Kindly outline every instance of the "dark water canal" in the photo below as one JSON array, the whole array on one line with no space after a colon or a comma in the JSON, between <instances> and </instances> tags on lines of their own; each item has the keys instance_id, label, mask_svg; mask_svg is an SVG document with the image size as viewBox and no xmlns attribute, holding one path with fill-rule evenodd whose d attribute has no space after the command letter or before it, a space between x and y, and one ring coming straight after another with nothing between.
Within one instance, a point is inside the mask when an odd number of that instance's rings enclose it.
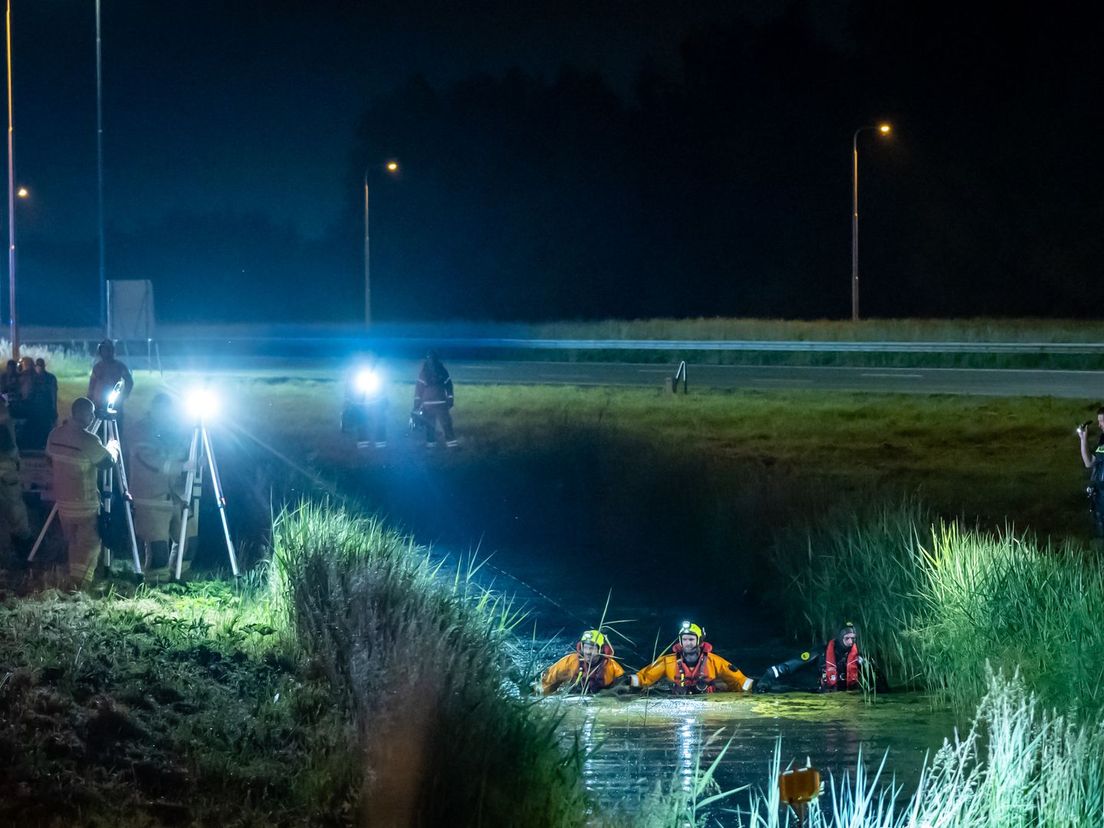
<instances>
[{"instance_id":1,"label":"dark water canal","mask_svg":"<svg viewBox=\"0 0 1104 828\"><path fill-rule=\"evenodd\" d=\"M774 489L739 475L703 480L702 470L689 465L657 470L627 453L618 458L577 446L498 463L372 466L354 472L347 484L363 493L379 510L457 563L474 552L485 564L479 576L526 606L529 615L519 631L535 671L569 651L581 630L615 620L617 655L627 670L639 669L668 647L683 619L703 624L716 651L752 677L813 644L786 635L778 607L763 595L764 566L757 552L785 512L770 500ZM769 771L778 738L782 738L782 764L811 762L826 774L853 773L859 758L874 771L888 750L886 769L910 793L926 756L953 734L953 717L916 693L888 693L869 703L856 695L791 694L719 694L708 697L549 698L539 702L564 714L560 731L566 746L578 740L586 755L584 776L597 801L633 810L658 786L689 786L698 762L707 767L731 741L715 776L723 789L773 784ZM728 497L742 481L756 486L755 492Z\"/></svg>"}]
</instances>

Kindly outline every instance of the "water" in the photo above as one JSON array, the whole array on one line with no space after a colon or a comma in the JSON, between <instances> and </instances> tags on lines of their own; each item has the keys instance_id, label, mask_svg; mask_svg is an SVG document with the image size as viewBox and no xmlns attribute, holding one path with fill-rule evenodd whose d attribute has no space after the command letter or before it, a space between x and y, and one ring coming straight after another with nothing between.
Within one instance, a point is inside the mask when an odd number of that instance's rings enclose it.
<instances>
[{"instance_id":1,"label":"water","mask_svg":"<svg viewBox=\"0 0 1104 828\"><path fill-rule=\"evenodd\" d=\"M773 781L769 774L777 739L782 737L782 765L804 766L807 759L824 777L853 773L860 756L868 769L875 772L888 750L886 778L895 776L907 796L913 791L926 755L935 751L954 730L949 711L934 709L929 699L916 693L884 695L871 704L856 694L730 694L683 698L640 698L553 697L540 702L564 713L561 731L565 746L573 745L577 734L585 754L584 781L598 804L634 810L658 784L689 791L700 764L704 771L731 742L716 770L716 779L724 791L747 785L760 790ZM734 796L730 808L746 803L746 793Z\"/></svg>"}]
</instances>

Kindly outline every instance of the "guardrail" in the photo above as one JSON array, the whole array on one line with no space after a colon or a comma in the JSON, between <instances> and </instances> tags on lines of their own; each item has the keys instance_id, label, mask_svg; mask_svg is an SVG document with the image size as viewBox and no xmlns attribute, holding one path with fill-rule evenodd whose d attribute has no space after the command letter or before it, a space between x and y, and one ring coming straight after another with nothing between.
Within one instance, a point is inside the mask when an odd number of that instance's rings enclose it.
<instances>
[{"instance_id":1,"label":"guardrail","mask_svg":"<svg viewBox=\"0 0 1104 828\"><path fill-rule=\"evenodd\" d=\"M356 348L417 349L432 347L453 350L554 350L704 351L863 353L1104 354L1104 342L859 341L815 340L652 340L602 339L538 339L522 337L434 337L425 335L425 328L420 325L417 336L396 335L395 325L385 335L366 335L364 331L349 327L321 328L317 326L229 326L223 331L214 327L167 325L158 328L157 341L166 345L178 343L218 343L224 346L238 344L282 346L292 348L297 344L328 344ZM26 327L23 341L31 343L95 342L100 336L91 328L48 328Z\"/></svg>"}]
</instances>

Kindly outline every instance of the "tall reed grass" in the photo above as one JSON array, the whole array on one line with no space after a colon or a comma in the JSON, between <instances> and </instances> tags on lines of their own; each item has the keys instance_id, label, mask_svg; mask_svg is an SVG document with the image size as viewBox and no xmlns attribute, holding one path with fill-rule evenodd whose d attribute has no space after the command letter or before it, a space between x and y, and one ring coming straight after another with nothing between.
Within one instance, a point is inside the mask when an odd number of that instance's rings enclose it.
<instances>
[{"instance_id":1,"label":"tall reed grass","mask_svg":"<svg viewBox=\"0 0 1104 828\"><path fill-rule=\"evenodd\" d=\"M1044 703L1088 716L1104 709L1104 584L1098 556L1070 542L1053 543L1011 530L991 532L933 518L914 502L900 506L829 523L806 537L802 549L795 549L792 540L780 558L800 601L791 601L817 632L828 636L845 616L858 622L866 651L878 654L880 668L894 685L920 686L944 695L959 710L970 710L987 690L986 661L1007 674L1017 670Z\"/></svg>"},{"instance_id":2,"label":"tall reed grass","mask_svg":"<svg viewBox=\"0 0 1104 828\"><path fill-rule=\"evenodd\" d=\"M990 673L986 680L987 691L965 736L949 739L926 766L914 791L907 796L896 779L885 779L885 761L871 773L860 759L853 775L829 780L819 801L811 805L806 828L1026 828L1031 825L1058 828L1087 828L1104 824L1104 723L1075 724L1069 717L1047 710L1018 675L1010 679ZM767 785L749 794L746 807L739 810L725 823L757 828L780 828L798 823L791 813L780 806L776 781L782 768L780 748L769 765Z\"/></svg>"},{"instance_id":3,"label":"tall reed grass","mask_svg":"<svg viewBox=\"0 0 1104 828\"><path fill-rule=\"evenodd\" d=\"M20 357L43 358L47 364L47 370L59 377L87 377L94 359L82 345L69 348L40 345L20 345ZM0 369L11 357L11 342L0 338Z\"/></svg>"},{"instance_id":4,"label":"tall reed grass","mask_svg":"<svg viewBox=\"0 0 1104 828\"><path fill-rule=\"evenodd\" d=\"M510 654L511 632L521 616L508 599L476 583L477 563L446 572L421 548L376 521L328 506L303 504L275 520L271 588L301 646L334 687L335 699L346 707L359 723L364 763L361 803L365 824L571 826L585 823L588 807L581 783L580 755L560 748L556 719L507 691L514 668Z\"/></svg>"}]
</instances>

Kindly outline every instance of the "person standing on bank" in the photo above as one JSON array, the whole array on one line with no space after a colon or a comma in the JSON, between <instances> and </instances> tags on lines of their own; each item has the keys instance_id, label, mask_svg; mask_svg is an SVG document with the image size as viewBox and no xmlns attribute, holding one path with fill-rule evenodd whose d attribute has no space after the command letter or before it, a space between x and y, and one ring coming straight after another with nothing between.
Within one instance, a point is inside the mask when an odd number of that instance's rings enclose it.
<instances>
[{"instance_id":1,"label":"person standing on bank","mask_svg":"<svg viewBox=\"0 0 1104 828\"><path fill-rule=\"evenodd\" d=\"M174 538L179 536L184 501L183 474L188 457L188 447L186 437L179 427L172 400L166 394L160 393L153 398L148 415L137 422L127 440L129 448L129 490L133 500L133 516L136 539L145 549L143 569L147 582L168 581L170 552Z\"/></svg>"},{"instance_id":2,"label":"person standing on bank","mask_svg":"<svg viewBox=\"0 0 1104 828\"><path fill-rule=\"evenodd\" d=\"M446 368L440 360L436 351L431 350L427 354L420 370L415 389L414 410L421 413L425 430L427 447L435 447L437 439L437 426L439 422L448 448L456 447L459 443L454 434L450 411L454 403L453 383Z\"/></svg>"},{"instance_id":3,"label":"person standing on bank","mask_svg":"<svg viewBox=\"0 0 1104 828\"><path fill-rule=\"evenodd\" d=\"M1089 500L1089 508L1093 518L1096 539L1104 540L1104 406L1097 409L1097 424L1101 432L1094 451L1090 452L1088 445L1088 430L1091 423L1087 422L1080 425L1075 432L1079 439L1081 457L1085 467L1090 473L1089 483L1086 490Z\"/></svg>"},{"instance_id":4,"label":"person standing on bank","mask_svg":"<svg viewBox=\"0 0 1104 828\"><path fill-rule=\"evenodd\" d=\"M105 339L98 347L99 360L93 365L88 383L88 397L94 404L97 413L106 412L109 406L108 398L114 387L122 380L123 386L119 399L114 402L115 418L121 432L123 423L123 404L130 395L134 386L133 378L127 366L115 358L115 345L110 339Z\"/></svg>"},{"instance_id":5,"label":"person standing on bank","mask_svg":"<svg viewBox=\"0 0 1104 828\"><path fill-rule=\"evenodd\" d=\"M26 556L32 540L19 472L20 456L16 441L14 429L4 397L0 394L0 548L7 547L9 540L16 555Z\"/></svg>"},{"instance_id":6,"label":"person standing on bank","mask_svg":"<svg viewBox=\"0 0 1104 828\"><path fill-rule=\"evenodd\" d=\"M57 513L68 548L68 568L71 587L77 589L88 587L94 578L101 548L98 524L100 494L97 484L97 472L117 462L120 455L119 443L113 439L104 445L98 436L88 431L95 418L95 407L91 399L80 397L72 402L70 418L50 432L45 452L51 461Z\"/></svg>"}]
</instances>

